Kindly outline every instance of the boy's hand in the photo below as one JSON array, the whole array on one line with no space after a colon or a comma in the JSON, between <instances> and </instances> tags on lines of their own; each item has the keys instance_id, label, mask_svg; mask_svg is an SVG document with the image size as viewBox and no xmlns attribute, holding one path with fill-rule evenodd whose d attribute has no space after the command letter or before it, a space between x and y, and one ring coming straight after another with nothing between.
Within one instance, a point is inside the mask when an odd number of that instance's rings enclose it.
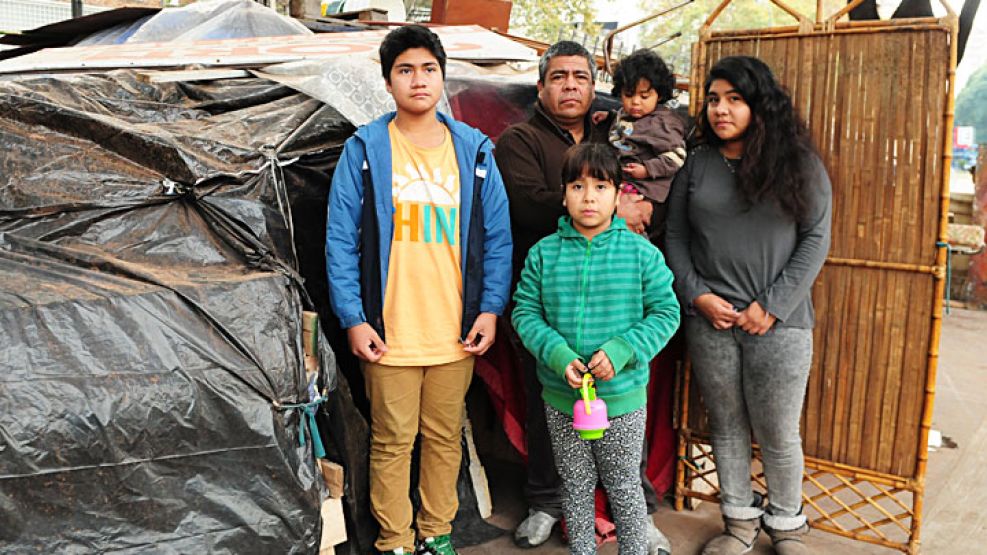
<instances>
[{"instance_id":1,"label":"boy's hand","mask_svg":"<svg viewBox=\"0 0 987 555\"><path fill-rule=\"evenodd\" d=\"M746 332L752 335L764 335L773 326L777 319L776 317L763 309L756 300L744 310L739 313L735 324L740 327Z\"/></svg>"},{"instance_id":2,"label":"boy's hand","mask_svg":"<svg viewBox=\"0 0 987 555\"><path fill-rule=\"evenodd\" d=\"M494 341L496 332L496 325L497 315L490 313L480 313L477 317L463 344L465 351L477 356L483 355L490 347Z\"/></svg>"},{"instance_id":3,"label":"boy's hand","mask_svg":"<svg viewBox=\"0 0 987 555\"><path fill-rule=\"evenodd\" d=\"M739 315L731 304L724 299L712 293L705 293L696 298L692 303L695 308L709 320L715 329L722 330L728 329L734 326L737 322Z\"/></svg>"},{"instance_id":4,"label":"boy's hand","mask_svg":"<svg viewBox=\"0 0 987 555\"><path fill-rule=\"evenodd\" d=\"M624 165L622 169L624 174L634 179L643 179L648 177L647 171L645 167L641 164L632 162Z\"/></svg>"},{"instance_id":5,"label":"boy's hand","mask_svg":"<svg viewBox=\"0 0 987 555\"><path fill-rule=\"evenodd\" d=\"M598 124L605 120L609 116L609 112L605 111L595 111L591 116L591 120L594 125Z\"/></svg>"},{"instance_id":6,"label":"boy's hand","mask_svg":"<svg viewBox=\"0 0 987 555\"><path fill-rule=\"evenodd\" d=\"M594 354L588 364L588 368L592 374L597 380L608 381L614 377L615 373L612 363L609 358L603 350L597 350Z\"/></svg>"},{"instance_id":7,"label":"boy's hand","mask_svg":"<svg viewBox=\"0 0 987 555\"><path fill-rule=\"evenodd\" d=\"M368 323L364 322L348 329L347 332L348 339L352 353L362 360L373 363L377 362L388 350L387 346L372 327Z\"/></svg>"},{"instance_id":8,"label":"boy's hand","mask_svg":"<svg viewBox=\"0 0 987 555\"><path fill-rule=\"evenodd\" d=\"M565 379L570 386L577 389L582 386L582 376L587 370L586 366L579 359L575 359L565 368Z\"/></svg>"}]
</instances>

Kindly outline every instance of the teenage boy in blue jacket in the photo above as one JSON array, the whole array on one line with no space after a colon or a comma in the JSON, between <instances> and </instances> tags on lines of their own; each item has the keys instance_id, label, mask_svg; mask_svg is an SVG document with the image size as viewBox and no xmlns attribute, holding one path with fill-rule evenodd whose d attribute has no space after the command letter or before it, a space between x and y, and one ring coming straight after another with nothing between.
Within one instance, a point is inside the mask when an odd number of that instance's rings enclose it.
<instances>
[{"instance_id":1,"label":"teenage boy in blue jacket","mask_svg":"<svg viewBox=\"0 0 987 555\"><path fill-rule=\"evenodd\" d=\"M388 33L379 49L386 86L398 109L362 127L347 141L332 179L325 246L332 307L348 334L351 351L363 361L371 415L370 491L371 509L381 528L375 547L384 553L456 554L449 538L458 503L456 484L461 461L460 439L465 395L473 373L474 357L483 354L494 341L496 320L508 303L512 250L507 199L489 139L480 132L435 110L443 92L446 55L437 36L422 26L405 26ZM417 516L418 542L412 527L412 506L408 496L412 448L419 429L422 435L419 489L422 506Z\"/></svg>"}]
</instances>

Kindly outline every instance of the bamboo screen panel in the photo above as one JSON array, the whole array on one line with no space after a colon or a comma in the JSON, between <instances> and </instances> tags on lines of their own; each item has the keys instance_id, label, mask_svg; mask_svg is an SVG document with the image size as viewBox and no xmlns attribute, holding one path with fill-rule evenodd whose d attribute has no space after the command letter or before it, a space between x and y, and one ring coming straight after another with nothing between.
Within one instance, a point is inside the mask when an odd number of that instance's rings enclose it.
<instances>
[{"instance_id":1,"label":"bamboo screen panel","mask_svg":"<svg viewBox=\"0 0 987 555\"><path fill-rule=\"evenodd\" d=\"M928 368L936 291L934 275L941 210L943 124L949 80L950 27L928 24L863 32L818 32L805 35L716 34L702 45L693 84L693 97L699 97L706 72L718 58L736 54L755 55L770 65L783 85L788 88L818 147L833 184L833 237L830 257L812 292L817 313L814 357L802 422L806 456L908 478L915 474ZM688 428L700 434L707 430L696 387L691 388Z\"/></svg>"}]
</instances>

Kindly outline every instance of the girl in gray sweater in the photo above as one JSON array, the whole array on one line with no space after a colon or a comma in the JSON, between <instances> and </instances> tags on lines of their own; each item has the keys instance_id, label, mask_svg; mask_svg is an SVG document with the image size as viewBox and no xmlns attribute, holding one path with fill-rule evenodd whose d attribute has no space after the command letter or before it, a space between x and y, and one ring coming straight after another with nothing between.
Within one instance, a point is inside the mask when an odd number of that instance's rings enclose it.
<instances>
[{"instance_id":1,"label":"girl in gray sweater","mask_svg":"<svg viewBox=\"0 0 987 555\"><path fill-rule=\"evenodd\" d=\"M722 59L713 67L705 84L705 108L698 121L703 143L692 151L673 184L669 202L666 256L676 279L675 288L686 311L685 325L687 345L695 374L707 407L721 493L721 510L725 525L725 533L711 539L702 550L705 555L741 554L750 551L763 524L780 555L801 555L809 552L801 537L808 531L801 505L803 462L799 423L812 356L812 329L815 323L810 290L825 261L830 243L832 194L829 178L788 95L778 84L769 67L757 58L737 56ZM768 486L767 507L751 488L751 431L759 442Z\"/></svg>"}]
</instances>

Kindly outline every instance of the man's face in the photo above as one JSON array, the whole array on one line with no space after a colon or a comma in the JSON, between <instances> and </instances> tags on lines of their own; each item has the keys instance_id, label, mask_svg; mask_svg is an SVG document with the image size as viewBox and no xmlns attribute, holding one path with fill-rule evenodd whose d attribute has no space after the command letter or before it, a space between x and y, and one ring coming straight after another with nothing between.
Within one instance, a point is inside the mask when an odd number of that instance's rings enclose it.
<instances>
[{"instance_id":1,"label":"man's face","mask_svg":"<svg viewBox=\"0 0 987 555\"><path fill-rule=\"evenodd\" d=\"M584 56L556 56L550 60L543 82L537 84L539 98L543 107L553 119L562 124L571 123L582 120L590 108L595 96L593 79L588 61Z\"/></svg>"},{"instance_id":2,"label":"man's face","mask_svg":"<svg viewBox=\"0 0 987 555\"><path fill-rule=\"evenodd\" d=\"M417 115L425 113L433 109L441 98L444 82L440 65L434 55L428 50L424 48L411 48L398 55L391 70L389 82L386 84L387 90L393 97L399 111Z\"/></svg>"}]
</instances>

